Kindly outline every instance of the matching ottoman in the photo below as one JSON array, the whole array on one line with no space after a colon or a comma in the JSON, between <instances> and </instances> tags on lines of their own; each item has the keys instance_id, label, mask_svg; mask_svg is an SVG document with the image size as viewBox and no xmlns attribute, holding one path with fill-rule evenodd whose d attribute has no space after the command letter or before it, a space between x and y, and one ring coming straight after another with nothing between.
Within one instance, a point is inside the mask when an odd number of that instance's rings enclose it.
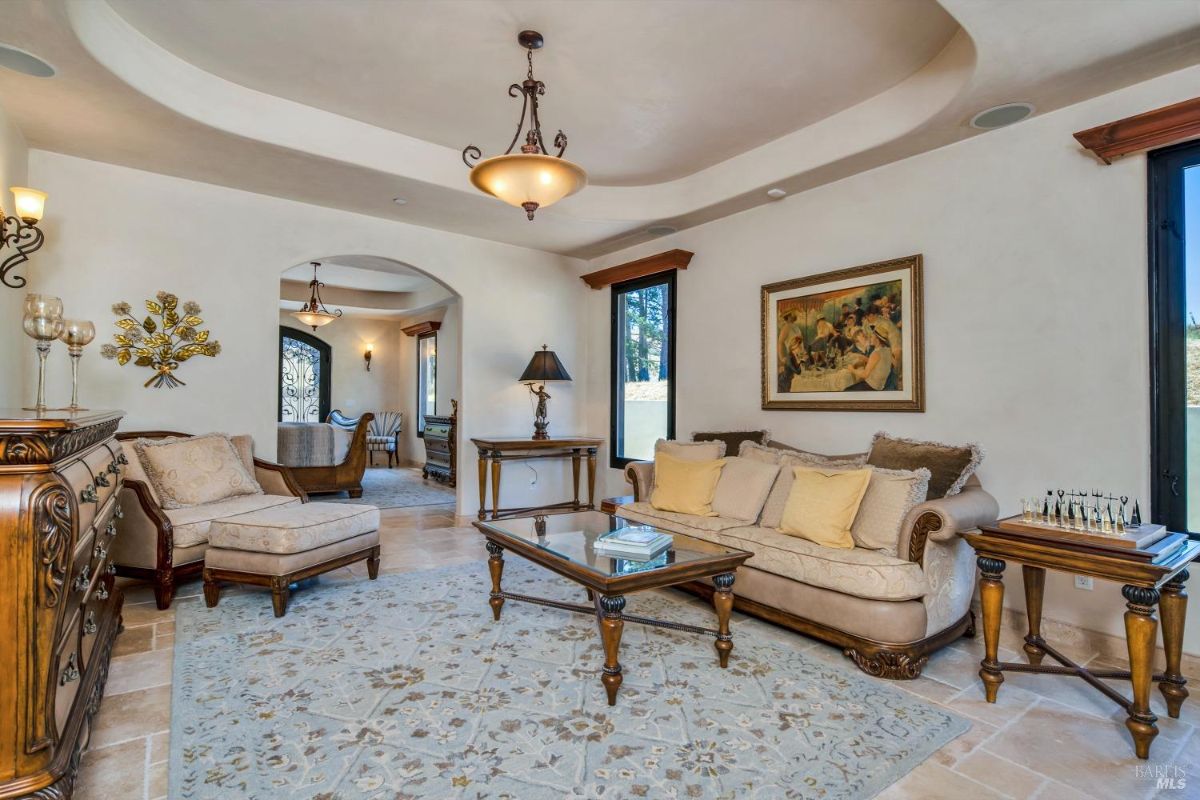
<instances>
[{"instance_id":1,"label":"matching ottoman","mask_svg":"<svg viewBox=\"0 0 1200 800\"><path fill-rule=\"evenodd\" d=\"M208 607L216 607L219 597L218 580L271 587L275 616L280 618L285 613L292 583L365 559L370 579L377 579L379 564L379 509L373 506L314 502L303 504L274 507L221 519L211 524L203 574L205 599Z\"/></svg>"}]
</instances>

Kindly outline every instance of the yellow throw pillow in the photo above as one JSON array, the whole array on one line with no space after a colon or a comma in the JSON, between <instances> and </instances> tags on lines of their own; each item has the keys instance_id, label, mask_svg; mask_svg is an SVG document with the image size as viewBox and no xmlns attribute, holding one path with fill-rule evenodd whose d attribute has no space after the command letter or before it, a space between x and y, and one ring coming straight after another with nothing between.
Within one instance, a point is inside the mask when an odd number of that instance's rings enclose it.
<instances>
[{"instance_id":1,"label":"yellow throw pillow","mask_svg":"<svg viewBox=\"0 0 1200 800\"><path fill-rule=\"evenodd\" d=\"M700 516L717 516L711 509L721 471L725 463L724 459L693 461L677 458L660 451L655 455L654 481L655 485L650 500L652 506L656 509Z\"/></svg>"},{"instance_id":2,"label":"yellow throw pillow","mask_svg":"<svg viewBox=\"0 0 1200 800\"><path fill-rule=\"evenodd\" d=\"M850 549L854 547L851 527L870 482L872 470L868 468L849 471L808 467L793 467L794 480L784 510L779 530L783 533L804 538L827 547Z\"/></svg>"}]
</instances>

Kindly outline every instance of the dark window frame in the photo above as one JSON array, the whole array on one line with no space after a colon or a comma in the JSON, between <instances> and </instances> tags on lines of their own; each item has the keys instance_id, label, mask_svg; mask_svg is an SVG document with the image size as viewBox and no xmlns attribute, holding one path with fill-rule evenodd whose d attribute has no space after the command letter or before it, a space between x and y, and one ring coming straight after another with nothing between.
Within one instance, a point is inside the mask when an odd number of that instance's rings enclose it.
<instances>
[{"instance_id":1,"label":"dark window frame","mask_svg":"<svg viewBox=\"0 0 1200 800\"><path fill-rule=\"evenodd\" d=\"M1193 141L1153 151L1148 156L1148 233L1149 251L1148 300L1150 345L1151 465L1151 521L1176 531L1187 531L1186 360L1186 286L1184 194L1183 172L1186 167L1200 168L1200 142Z\"/></svg>"},{"instance_id":2,"label":"dark window frame","mask_svg":"<svg viewBox=\"0 0 1200 800\"><path fill-rule=\"evenodd\" d=\"M291 327L280 325L279 330L277 378L277 420L282 422L283 398L282 394L283 384L283 361L284 339L289 338L303 342L316 349L320 355L320 371L318 393L319 421L326 421L331 410L332 350L332 346L311 333Z\"/></svg>"},{"instance_id":3,"label":"dark window frame","mask_svg":"<svg viewBox=\"0 0 1200 800\"><path fill-rule=\"evenodd\" d=\"M611 284L610 337L610 466L615 469L623 469L629 462L637 460L619 455L622 449L621 420L623 409L623 383L620 376L625 362L621 356L621 340L619 318L621 296L628 292L663 284L667 285L667 374L668 386L667 439L675 439L676 405L677 271L673 269L632 280Z\"/></svg>"},{"instance_id":4,"label":"dark window frame","mask_svg":"<svg viewBox=\"0 0 1200 800\"><path fill-rule=\"evenodd\" d=\"M421 386L423 371L423 367L421 355L421 345L424 340L432 338L434 342L435 357L433 372L434 415L436 416L437 384L439 371L438 362L440 355L438 351L437 332L433 331L420 334L416 337L416 364L417 368L416 385L416 392L417 396L416 403L417 436L422 439L424 435L424 420L426 415L423 409L424 397Z\"/></svg>"}]
</instances>

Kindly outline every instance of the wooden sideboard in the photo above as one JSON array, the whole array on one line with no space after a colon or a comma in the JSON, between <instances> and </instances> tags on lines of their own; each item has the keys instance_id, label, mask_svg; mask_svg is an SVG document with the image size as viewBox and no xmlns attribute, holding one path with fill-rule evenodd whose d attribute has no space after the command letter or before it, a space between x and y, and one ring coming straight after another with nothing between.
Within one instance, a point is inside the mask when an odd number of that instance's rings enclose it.
<instances>
[{"instance_id":1,"label":"wooden sideboard","mask_svg":"<svg viewBox=\"0 0 1200 800\"><path fill-rule=\"evenodd\" d=\"M452 487L456 487L457 467L457 401L451 399L452 413L448 416L440 416L426 415L424 419L423 438L425 444L426 460L423 470L423 477L428 478L432 477Z\"/></svg>"},{"instance_id":2,"label":"wooden sideboard","mask_svg":"<svg viewBox=\"0 0 1200 800\"><path fill-rule=\"evenodd\" d=\"M72 795L80 753L103 692L112 646L120 627L122 598L108 556L120 512L119 499L126 460L114 437L121 412L25 412L0 410L0 580L0 795L0 799L64 800Z\"/></svg>"}]
</instances>

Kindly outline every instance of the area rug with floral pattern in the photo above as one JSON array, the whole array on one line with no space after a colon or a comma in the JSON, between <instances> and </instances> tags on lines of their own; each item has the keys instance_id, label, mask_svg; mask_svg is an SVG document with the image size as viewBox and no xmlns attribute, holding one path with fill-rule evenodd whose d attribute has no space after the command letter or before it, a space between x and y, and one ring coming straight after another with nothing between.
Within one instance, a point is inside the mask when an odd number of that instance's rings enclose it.
<instances>
[{"instance_id":1,"label":"area rug with floral pattern","mask_svg":"<svg viewBox=\"0 0 1200 800\"><path fill-rule=\"evenodd\" d=\"M169 776L172 799L303 798L330 800L357 798L861 798L872 797L970 727L966 721L880 680L863 675L831 650L763 622L735 615L730 668L720 669L709 637L626 623L621 649L624 678L616 707L608 707L599 677L603 658L594 617L509 601L498 623L491 618L486 561L467 565L358 580L319 582L296 590L285 618L273 618L269 594L229 588L213 610L194 597L177 601ZM626 613L712 626L711 608L681 593L663 591L629 595ZM523 594L582 602L583 589L513 557L506 561L505 589Z\"/></svg>"}]
</instances>

